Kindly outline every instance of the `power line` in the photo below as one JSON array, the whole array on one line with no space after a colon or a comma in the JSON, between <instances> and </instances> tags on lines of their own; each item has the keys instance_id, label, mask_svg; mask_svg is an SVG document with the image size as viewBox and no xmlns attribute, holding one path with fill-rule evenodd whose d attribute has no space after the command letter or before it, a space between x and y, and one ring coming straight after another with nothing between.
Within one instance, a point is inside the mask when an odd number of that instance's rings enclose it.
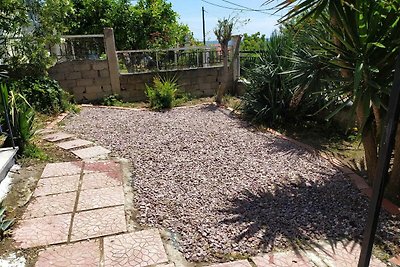
<instances>
[{"instance_id":1,"label":"power line","mask_svg":"<svg viewBox=\"0 0 400 267\"><path fill-rule=\"evenodd\" d=\"M240 7L249 11L253 11L260 12L266 11L269 9L255 9L248 7L240 5L230 1L224 0L222 0L222 1L235 6Z\"/></svg>"},{"instance_id":2,"label":"power line","mask_svg":"<svg viewBox=\"0 0 400 267\"><path fill-rule=\"evenodd\" d=\"M203 2L207 3L207 4L215 6L221 8L232 10L245 12L247 11L254 12L258 12L273 16L277 16L281 17L279 15L270 13L260 10L253 9L247 8L237 8L225 6L213 3L206 0L200 0Z\"/></svg>"}]
</instances>

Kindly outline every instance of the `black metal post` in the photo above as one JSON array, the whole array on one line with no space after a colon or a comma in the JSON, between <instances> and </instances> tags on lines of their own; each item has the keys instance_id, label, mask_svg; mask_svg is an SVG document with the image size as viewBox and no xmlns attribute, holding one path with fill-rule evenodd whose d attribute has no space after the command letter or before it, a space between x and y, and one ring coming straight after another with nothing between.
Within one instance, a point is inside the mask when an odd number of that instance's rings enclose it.
<instances>
[{"instance_id":1,"label":"black metal post","mask_svg":"<svg viewBox=\"0 0 400 267\"><path fill-rule=\"evenodd\" d=\"M2 94L1 96L4 108L4 110L7 126L9 130L9 134L11 139L13 149L15 149L15 144L13 135L13 131L11 127L10 120L9 121L8 107L7 102L3 96ZM7 88L6 90L7 91L6 93L8 94Z\"/></svg>"},{"instance_id":2,"label":"black metal post","mask_svg":"<svg viewBox=\"0 0 400 267\"><path fill-rule=\"evenodd\" d=\"M362 247L358 265L358 267L368 267L370 262L374 240L378 223L379 215L382 203L384 191L389 178L388 171L392 152L394 147L397 127L399 121L400 107L400 54L396 61L396 67L394 77L394 82L391 94L390 95L390 99L386 124L380 146L376 178L373 187L373 192L369 210L367 224L364 233Z\"/></svg>"},{"instance_id":3,"label":"black metal post","mask_svg":"<svg viewBox=\"0 0 400 267\"><path fill-rule=\"evenodd\" d=\"M205 35L206 37L205 28L205 14L204 16L205 10L203 6L202 9L202 15L203 31L203 44L206 45L206 39Z\"/></svg>"}]
</instances>

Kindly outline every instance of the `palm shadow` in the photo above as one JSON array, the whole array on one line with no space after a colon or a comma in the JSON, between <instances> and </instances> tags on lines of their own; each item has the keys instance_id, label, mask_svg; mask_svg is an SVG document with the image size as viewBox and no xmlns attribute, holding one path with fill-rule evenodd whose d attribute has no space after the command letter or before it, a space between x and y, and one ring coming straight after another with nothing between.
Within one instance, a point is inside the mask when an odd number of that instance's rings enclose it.
<instances>
[{"instance_id":1,"label":"palm shadow","mask_svg":"<svg viewBox=\"0 0 400 267\"><path fill-rule=\"evenodd\" d=\"M254 237L262 238L262 251L272 251L277 247L282 248L282 244L299 255L302 250L313 250L317 248L329 255L319 241L323 240L331 246L333 251L340 241L345 246L353 242L361 243L364 228L366 221L368 206L368 200L359 193L351 184L338 187L334 184L345 182L338 177L332 177L332 179L322 182L311 182L303 179L298 182L276 188L270 191L264 190L254 191L244 190L237 196L229 200L230 204L228 209L219 210L230 218L220 222L224 224L246 226L243 231L235 236L233 241L237 242ZM380 245L389 251L399 245L399 237L395 234L399 227L399 220L382 211L380 226L377 234ZM337 190L343 188L342 192Z\"/></svg>"}]
</instances>

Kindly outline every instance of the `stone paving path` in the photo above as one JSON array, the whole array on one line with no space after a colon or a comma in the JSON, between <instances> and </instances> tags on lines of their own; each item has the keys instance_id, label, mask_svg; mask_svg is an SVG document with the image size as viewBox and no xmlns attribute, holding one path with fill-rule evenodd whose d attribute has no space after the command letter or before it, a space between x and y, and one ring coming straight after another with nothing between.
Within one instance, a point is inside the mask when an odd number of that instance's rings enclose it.
<instances>
[{"instance_id":1,"label":"stone paving path","mask_svg":"<svg viewBox=\"0 0 400 267\"><path fill-rule=\"evenodd\" d=\"M24 249L39 247L40 249L36 266L156 266L172 267L176 265L168 257L158 229L151 229L129 232L127 226L124 191L123 173L121 165L118 161L106 159L110 151L89 141L77 139L72 135L64 133L52 133L43 137L63 149L71 151L84 161L52 163L46 165L29 204L22 218L18 223L13 233L13 238L17 247ZM272 253L249 258L250 259L211 265L208 267L277 267L296 266L300 267L313 266L356 266L360 249L358 244L350 242L333 245L327 244L314 247L307 251L296 252L292 251ZM374 258L370 266L387 266Z\"/></svg>"}]
</instances>

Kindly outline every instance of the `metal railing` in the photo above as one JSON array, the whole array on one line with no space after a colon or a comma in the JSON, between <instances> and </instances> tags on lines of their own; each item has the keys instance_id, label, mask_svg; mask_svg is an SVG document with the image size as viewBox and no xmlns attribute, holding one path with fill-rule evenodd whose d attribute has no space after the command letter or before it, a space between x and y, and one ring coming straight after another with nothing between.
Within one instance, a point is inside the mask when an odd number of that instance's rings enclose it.
<instances>
[{"instance_id":1,"label":"metal railing","mask_svg":"<svg viewBox=\"0 0 400 267\"><path fill-rule=\"evenodd\" d=\"M120 73L138 73L188 69L221 66L223 65L223 58L221 49L217 47L186 47L182 48L178 48L159 50L135 50L117 51Z\"/></svg>"},{"instance_id":2,"label":"metal railing","mask_svg":"<svg viewBox=\"0 0 400 267\"><path fill-rule=\"evenodd\" d=\"M73 60L79 60L90 59L94 60L101 59L105 59L106 57L104 41L104 34L94 34L92 35L67 35L61 37L61 43L53 46L49 49L51 54L56 57L58 62Z\"/></svg>"}]
</instances>

